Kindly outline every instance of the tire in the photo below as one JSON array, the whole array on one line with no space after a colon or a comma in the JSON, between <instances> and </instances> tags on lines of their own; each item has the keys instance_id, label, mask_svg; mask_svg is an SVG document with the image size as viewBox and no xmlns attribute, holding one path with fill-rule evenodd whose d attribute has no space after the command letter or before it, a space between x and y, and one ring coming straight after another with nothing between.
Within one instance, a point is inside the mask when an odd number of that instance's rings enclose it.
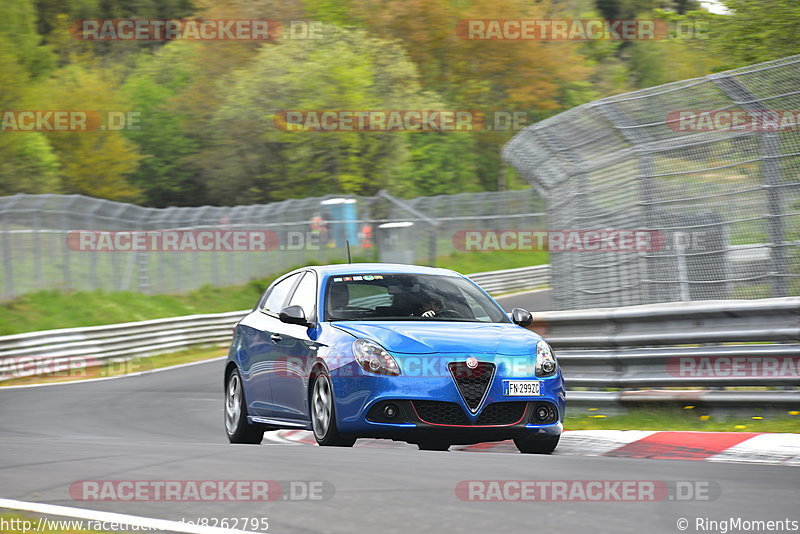
<instances>
[{"instance_id":1,"label":"tire","mask_svg":"<svg viewBox=\"0 0 800 534\"><path fill-rule=\"evenodd\" d=\"M417 444L419 450L438 451L448 451L451 445L450 443L439 442L433 441L425 441Z\"/></svg>"},{"instance_id":2,"label":"tire","mask_svg":"<svg viewBox=\"0 0 800 534\"><path fill-rule=\"evenodd\" d=\"M330 378L327 372L323 370L316 377L311 385L310 406L312 427L315 439L320 446L352 447L357 439L339 433L336 421L335 403Z\"/></svg>"},{"instance_id":3,"label":"tire","mask_svg":"<svg viewBox=\"0 0 800 534\"><path fill-rule=\"evenodd\" d=\"M263 438L264 428L250 425L247 420L247 406L243 389L241 376L238 369L233 369L227 377L225 389L225 411L224 416L226 431L230 443L247 444L260 444Z\"/></svg>"},{"instance_id":4,"label":"tire","mask_svg":"<svg viewBox=\"0 0 800 534\"><path fill-rule=\"evenodd\" d=\"M556 448L561 436L546 436L548 437L530 438L514 438L514 442L519 451L526 454L551 454Z\"/></svg>"}]
</instances>

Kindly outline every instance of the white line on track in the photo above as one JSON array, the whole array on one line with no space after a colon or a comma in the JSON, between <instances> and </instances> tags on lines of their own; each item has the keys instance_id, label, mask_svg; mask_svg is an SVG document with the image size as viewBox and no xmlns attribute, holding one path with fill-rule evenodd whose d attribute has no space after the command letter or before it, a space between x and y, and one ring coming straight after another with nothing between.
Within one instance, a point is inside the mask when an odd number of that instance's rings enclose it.
<instances>
[{"instance_id":1,"label":"white line on track","mask_svg":"<svg viewBox=\"0 0 800 534\"><path fill-rule=\"evenodd\" d=\"M246 531L199 525L192 525L187 523L108 512L30 502L20 501L0 498L0 508L31 512L40 514L74 518L86 520L121 524L142 527L153 530L167 531L191 534L253 534L253 531Z\"/></svg>"},{"instance_id":2,"label":"white line on track","mask_svg":"<svg viewBox=\"0 0 800 534\"><path fill-rule=\"evenodd\" d=\"M227 358L227 356L220 356L214 358L192 362L166 367L107 377L57 382L53 382L32 384L4 386L0 386L0 392L9 389L31 388L38 387L54 386L74 384L81 384L118 379L122 378L140 376L192 366L222 360Z\"/></svg>"}]
</instances>

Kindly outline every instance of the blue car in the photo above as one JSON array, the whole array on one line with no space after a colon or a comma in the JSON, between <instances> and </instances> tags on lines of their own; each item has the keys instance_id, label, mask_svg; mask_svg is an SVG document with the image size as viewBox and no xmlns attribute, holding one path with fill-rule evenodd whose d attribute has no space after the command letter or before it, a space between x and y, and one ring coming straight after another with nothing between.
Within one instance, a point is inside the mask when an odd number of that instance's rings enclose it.
<instances>
[{"instance_id":1,"label":"blue car","mask_svg":"<svg viewBox=\"0 0 800 534\"><path fill-rule=\"evenodd\" d=\"M268 288L255 308L236 325L225 371L225 427L231 443L260 443L265 431L280 429L311 429L319 446L352 446L357 438L384 438L414 443L422 450L446 450L452 445L511 439L523 453L551 453L556 447L563 428L565 388L559 365L548 343L526 327L533 321L530 313L517 307L508 315L490 296L469 279L451 270L405 265L363 263L307 267L283 275Z\"/></svg>"}]
</instances>

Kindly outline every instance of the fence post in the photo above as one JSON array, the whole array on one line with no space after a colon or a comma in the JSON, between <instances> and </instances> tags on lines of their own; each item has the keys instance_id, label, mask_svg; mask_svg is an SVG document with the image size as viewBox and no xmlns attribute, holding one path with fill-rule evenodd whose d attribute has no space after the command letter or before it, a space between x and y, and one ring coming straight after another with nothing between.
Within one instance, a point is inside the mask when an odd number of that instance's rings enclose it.
<instances>
[{"instance_id":1,"label":"fence post","mask_svg":"<svg viewBox=\"0 0 800 534\"><path fill-rule=\"evenodd\" d=\"M773 297L783 297L788 296L788 284L786 279L787 269L787 261L784 246L784 224L781 216L782 212L782 203L779 188L781 177L780 167L778 161L780 150L778 135L774 132L761 132L763 184L766 189L769 245L772 270L772 280L771 293ZM735 105L749 111L765 112L770 111L762 102L737 80L728 75L720 74L710 76L714 83L727 95L732 99Z\"/></svg>"},{"instance_id":2,"label":"fence post","mask_svg":"<svg viewBox=\"0 0 800 534\"><path fill-rule=\"evenodd\" d=\"M429 246L429 258L428 262L430 266L435 266L438 245L437 238L439 222L429 217L407 203L388 194L385 190L381 190L378 195L415 216L430 225L431 228Z\"/></svg>"}]
</instances>

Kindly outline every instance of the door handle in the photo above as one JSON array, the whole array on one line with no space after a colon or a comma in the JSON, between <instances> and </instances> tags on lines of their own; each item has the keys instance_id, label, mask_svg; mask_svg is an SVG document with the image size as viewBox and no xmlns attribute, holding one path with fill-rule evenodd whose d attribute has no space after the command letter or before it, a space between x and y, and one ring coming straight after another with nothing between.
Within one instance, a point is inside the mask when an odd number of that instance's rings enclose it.
<instances>
[{"instance_id":1,"label":"door handle","mask_svg":"<svg viewBox=\"0 0 800 534\"><path fill-rule=\"evenodd\" d=\"M272 334L270 337L271 340L276 343L281 341L282 340L282 336L278 334Z\"/></svg>"}]
</instances>

